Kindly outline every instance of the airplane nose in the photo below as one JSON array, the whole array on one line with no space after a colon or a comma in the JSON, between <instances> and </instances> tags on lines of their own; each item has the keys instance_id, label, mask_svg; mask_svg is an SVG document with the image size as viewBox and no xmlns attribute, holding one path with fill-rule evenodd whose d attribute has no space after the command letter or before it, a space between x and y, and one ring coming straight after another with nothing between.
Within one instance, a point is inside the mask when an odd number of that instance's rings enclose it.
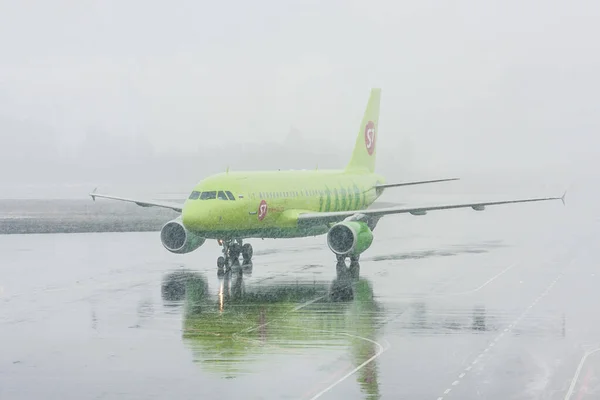
<instances>
[{"instance_id":1,"label":"airplane nose","mask_svg":"<svg viewBox=\"0 0 600 400\"><path fill-rule=\"evenodd\" d=\"M215 215L218 213L214 206L202 201L191 201L185 204L182 211L182 222L186 229L193 231L198 231L214 229L215 221Z\"/></svg>"},{"instance_id":2,"label":"airplane nose","mask_svg":"<svg viewBox=\"0 0 600 400\"><path fill-rule=\"evenodd\" d=\"M201 229L203 220L207 217L206 213L201 204L188 203L184 205L182 212L182 222L185 228L192 231Z\"/></svg>"}]
</instances>

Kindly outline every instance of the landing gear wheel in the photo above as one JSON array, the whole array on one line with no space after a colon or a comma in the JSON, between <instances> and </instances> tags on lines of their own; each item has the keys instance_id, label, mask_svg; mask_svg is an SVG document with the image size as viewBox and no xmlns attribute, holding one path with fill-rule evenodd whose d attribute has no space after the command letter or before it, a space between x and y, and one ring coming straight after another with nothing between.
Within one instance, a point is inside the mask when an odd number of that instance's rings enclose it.
<instances>
[{"instance_id":1,"label":"landing gear wheel","mask_svg":"<svg viewBox=\"0 0 600 400\"><path fill-rule=\"evenodd\" d=\"M234 243L229 246L229 258L230 258L234 261L239 259L239 256L242 251L242 247L237 243Z\"/></svg>"},{"instance_id":2,"label":"landing gear wheel","mask_svg":"<svg viewBox=\"0 0 600 400\"><path fill-rule=\"evenodd\" d=\"M249 262L252 258L253 254L253 250L252 246L248 243L247 243L242 246L241 252L245 263Z\"/></svg>"},{"instance_id":3,"label":"landing gear wheel","mask_svg":"<svg viewBox=\"0 0 600 400\"><path fill-rule=\"evenodd\" d=\"M226 263L225 257L221 256L217 258L217 267L220 271L221 270L225 267Z\"/></svg>"}]
</instances>

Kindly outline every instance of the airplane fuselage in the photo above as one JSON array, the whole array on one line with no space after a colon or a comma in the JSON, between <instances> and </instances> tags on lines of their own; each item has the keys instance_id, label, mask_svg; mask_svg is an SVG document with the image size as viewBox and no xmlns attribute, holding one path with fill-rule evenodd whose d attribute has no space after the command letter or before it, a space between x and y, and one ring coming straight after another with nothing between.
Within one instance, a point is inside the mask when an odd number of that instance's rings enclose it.
<instances>
[{"instance_id":1,"label":"airplane fuselage","mask_svg":"<svg viewBox=\"0 0 600 400\"><path fill-rule=\"evenodd\" d=\"M285 238L311 236L326 234L329 228L327 225L319 225L308 228L298 228L298 213L306 212L350 211L366 209L381 195L381 191L375 189L375 185L385 183L385 179L380 175L372 173L355 173L342 170L301 170L299 171L281 171L233 172L221 173L208 177L197 184L183 206L182 221L186 229L208 239L257 238Z\"/></svg>"}]
</instances>

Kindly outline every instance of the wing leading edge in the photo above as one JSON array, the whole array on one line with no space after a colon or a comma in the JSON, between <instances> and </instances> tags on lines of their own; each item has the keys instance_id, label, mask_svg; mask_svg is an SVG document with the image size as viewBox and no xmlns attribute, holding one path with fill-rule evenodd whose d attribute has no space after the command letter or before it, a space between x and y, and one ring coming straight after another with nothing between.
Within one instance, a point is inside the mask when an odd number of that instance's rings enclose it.
<instances>
[{"instance_id":1,"label":"wing leading edge","mask_svg":"<svg viewBox=\"0 0 600 400\"><path fill-rule=\"evenodd\" d=\"M96 189L93 192L89 194L95 202L96 197L100 198L104 198L108 199L134 203L142 207L153 207L166 208L171 209L177 212L182 212L183 205L168 202L139 200L120 197L108 195L100 194L96 193Z\"/></svg>"},{"instance_id":2,"label":"wing leading edge","mask_svg":"<svg viewBox=\"0 0 600 400\"><path fill-rule=\"evenodd\" d=\"M346 218L356 215L363 215L367 217L378 218L386 215L395 214L409 213L413 215L425 215L428 211L452 209L463 208L472 208L477 211L483 211L487 206L518 203L535 202L555 200L561 200L565 205L565 200L566 192L560 197L550 197L488 202L466 203L461 204L439 205L416 207L398 207L375 209L350 211L330 212L304 213L299 215L298 224L311 224L309 225L339 222Z\"/></svg>"}]
</instances>

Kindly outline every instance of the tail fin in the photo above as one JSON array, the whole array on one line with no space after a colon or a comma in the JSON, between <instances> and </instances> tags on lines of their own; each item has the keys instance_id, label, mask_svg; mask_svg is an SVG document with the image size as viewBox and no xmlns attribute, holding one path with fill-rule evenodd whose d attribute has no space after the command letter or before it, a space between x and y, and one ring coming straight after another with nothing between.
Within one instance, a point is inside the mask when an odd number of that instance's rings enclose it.
<instances>
[{"instance_id":1,"label":"tail fin","mask_svg":"<svg viewBox=\"0 0 600 400\"><path fill-rule=\"evenodd\" d=\"M363 117L356 141L355 147L350 161L346 167L346 172L374 172L376 156L376 148L381 90L378 88L373 88Z\"/></svg>"}]
</instances>

